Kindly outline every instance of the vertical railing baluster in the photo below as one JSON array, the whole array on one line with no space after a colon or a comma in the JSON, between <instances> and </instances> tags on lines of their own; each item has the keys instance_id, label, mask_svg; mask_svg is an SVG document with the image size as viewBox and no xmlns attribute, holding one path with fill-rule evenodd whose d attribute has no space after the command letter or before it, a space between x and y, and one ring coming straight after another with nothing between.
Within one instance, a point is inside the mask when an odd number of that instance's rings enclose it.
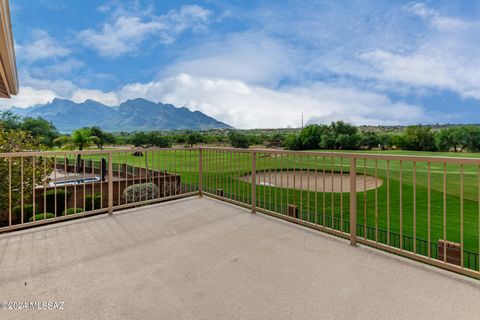
<instances>
[{"instance_id":1,"label":"vertical railing baluster","mask_svg":"<svg viewBox=\"0 0 480 320\"><path fill-rule=\"evenodd\" d=\"M21 224L25 223L24 222L24 163L23 156L20 157L21 165Z\"/></svg>"},{"instance_id":2,"label":"vertical railing baluster","mask_svg":"<svg viewBox=\"0 0 480 320\"><path fill-rule=\"evenodd\" d=\"M464 181L464 168L462 163L460 166L460 232L461 264L462 269L464 266L464 185L463 187Z\"/></svg>"},{"instance_id":3,"label":"vertical railing baluster","mask_svg":"<svg viewBox=\"0 0 480 320\"><path fill-rule=\"evenodd\" d=\"M375 159L375 240L378 244L378 161L379 160Z\"/></svg>"},{"instance_id":4,"label":"vertical railing baluster","mask_svg":"<svg viewBox=\"0 0 480 320\"><path fill-rule=\"evenodd\" d=\"M310 156L306 156L307 160L307 167L305 171L307 174L307 184L305 190L306 188L307 196L307 214L308 222L312 222L311 216L310 199Z\"/></svg>"},{"instance_id":5,"label":"vertical railing baluster","mask_svg":"<svg viewBox=\"0 0 480 320\"><path fill-rule=\"evenodd\" d=\"M356 158L352 157L350 161L350 245L356 245Z\"/></svg>"},{"instance_id":6,"label":"vertical railing baluster","mask_svg":"<svg viewBox=\"0 0 480 320\"><path fill-rule=\"evenodd\" d=\"M428 162L427 169L427 228L428 236L427 234L428 240L428 257L431 258L431 164L432 163Z\"/></svg>"},{"instance_id":7,"label":"vertical railing baluster","mask_svg":"<svg viewBox=\"0 0 480 320\"><path fill-rule=\"evenodd\" d=\"M9 158L8 180L9 196L9 225L11 228L12 224L12 158Z\"/></svg>"},{"instance_id":8,"label":"vertical railing baluster","mask_svg":"<svg viewBox=\"0 0 480 320\"><path fill-rule=\"evenodd\" d=\"M254 213L256 212L256 153L255 151L251 153L252 157L252 176L251 181L252 179L251 188L252 188L251 193L251 212Z\"/></svg>"},{"instance_id":9,"label":"vertical railing baluster","mask_svg":"<svg viewBox=\"0 0 480 320\"><path fill-rule=\"evenodd\" d=\"M331 181L331 227L332 231L334 229L334 225L335 203L334 184L334 157L331 157Z\"/></svg>"},{"instance_id":10,"label":"vertical railing baluster","mask_svg":"<svg viewBox=\"0 0 480 320\"><path fill-rule=\"evenodd\" d=\"M340 225L339 230L342 231L343 231L343 190L343 157L340 157Z\"/></svg>"},{"instance_id":11,"label":"vertical railing baluster","mask_svg":"<svg viewBox=\"0 0 480 320\"><path fill-rule=\"evenodd\" d=\"M280 193L280 208L279 212L282 213L283 213L283 187L284 189L283 181L284 177L283 176L284 166L284 161L283 154L280 154L280 186L281 184ZM287 184L287 191L288 189L288 182ZM287 172L287 178L288 176L288 170Z\"/></svg>"},{"instance_id":12,"label":"vertical railing baluster","mask_svg":"<svg viewBox=\"0 0 480 320\"><path fill-rule=\"evenodd\" d=\"M363 173L363 218L364 226L363 224L364 230L364 238L366 241L367 237L367 196L366 191L367 187L366 180L367 180L366 175L366 158L364 158Z\"/></svg>"},{"instance_id":13,"label":"vertical railing baluster","mask_svg":"<svg viewBox=\"0 0 480 320\"><path fill-rule=\"evenodd\" d=\"M278 153L274 153L274 165L275 163L274 170L274 181L275 186L274 193L274 211L277 212L278 212L278 205L277 207L278 202L277 198L278 186L277 180L278 176L278 158L277 160Z\"/></svg>"},{"instance_id":14,"label":"vertical railing baluster","mask_svg":"<svg viewBox=\"0 0 480 320\"><path fill-rule=\"evenodd\" d=\"M103 154L100 154L99 168L100 176L100 204L101 202L100 208L103 209L104 198L103 191L104 176L103 175L104 168L103 167L103 158L104 160Z\"/></svg>"},{"instance_id":15,"label":"vertical railing baluster","mask_svg":"<svg viewBox=\"0 0 480 320\"><path fill-rule=\"evenodd\" d=\"M300 192L299 209L299 216L300 220L302 220L304 219L303 214L303 176L304 172L303 163L303 159L302 155L299 155L300 160L299 164L300 170L299 169L300 179L300 189L299 187Z\"/></svg>"},{"instance_id":16,"label":"vertical railing baluster","mask_svg":"<svg viewBox=\"0 0 480 320\"><path fill-rule=\"evenodd\" d=\"M446 230L447 226L447 222L446 218L447 214L446 185L447 181L446 174L446 162L444 162L443 167L443 236L444 240L443 247L443 260L446 264L446 252L447 242L446 244L447 239L447 235Z\"/></svg>"},{"instance_id":17,"label":"vertical railing baluster","mask_svg":"<svg viewBox=\"0 0 480 320\"><path fill-rule=\"evenodd\" d=\"M399 181L400 186L399 197L399 208L400 206L399 215L399 221L400 239L400 249L404 250L403 249L403 189L402 178L403 172L403 163L404 162L400 161Z\"/></svg>"},{"instance_id":18,"label":"vertical railing baluster","mask_svg":"<svg viewBox=\"0 0 480 320\"><path fill-rule=\"evenodd\" d=\"M44 182L43 180L43 209L44 219L46 219L46 187L48 179L47 176L47 157L43 157L43 165L44 163L43 170L43 176L45 180Z\"/></svg>"},{"instance_id":19,"label":"vertical railing baluster","mask_svg":"<svg viewBox=\"0 0 480 320\"><path fill-rule=\"evenodd\" d=\"M113 213L113 155L112 151L109 151L108 154L108 213L111 214Z\"/></svg>"},{"instance_id":20,"label":"vertical railing baluster","mask_svg":"<svg viewBox=\"0 0 480 320\"><path fill-rule=\"evenodd\" d=\"M84 157L83 156L81 166L82 164L82 172L83 184L82 186L83 188L82 198L83 210L84 215L86 211L86 181L85 183L86 175L86 168L85 164L86 162Z\"/></svg>"},{"instance_id":21,"label":"vertical railing baluster","mask_svg":"<svg viewBox=\"0 0 480 320\"><path fill-rule=\"evenodd\" d=\"M387 160L387 195L386 193L387 200L386 198L387 206L387 245L390 246L390 160Z\"/></svg>"},{"instance_id":22,"label":"vertical railing baluster","mask_svg":"<svg viewBox=\"0 0 480 320\"><path fill-rule=\"evenodd\" d=\"M314 212L315 216L314 220L315 224L318 224L318 158L316 154L314 158L315 168L315 201L314 199L315 207Z\"/></svg>"},{"instance_id":23,"label":"vertical railing baluster","mask_svg":"<svg viewBox=\"0 0 480 320\"><path fill-rule=\"evenodd\" d=\"M35 192L36 176L35 178L36 169L35 160L36 160L35 156L32 156L32 210L33 216L32 214L33 219L32 219L34 223L36 220L36 215L35 204L36 206L35 199Z\"/></svg>"},{"instance_id":24,"label":"vertical railing baluster","mask_svg":"<svg viewBox=\"0 0 480 320\"><path fill-rule=\"evenodd\" d=\"M323 160L323 196L323 213L322 218L323 222L323 226L326 227L326 160L324 155Z\"/></svg>"},{"instance_id":25,"label":"vertical railing baluster","mask_svg":"<svg viewBox=\"0 0 480 320\"><path fill-rule=\"evenodd\" d=\"M200 147L198 151L199 161L199 165L198 180L199 196L202 197L203 195L203 149L201 148Z\"/></svg>"},{"instance_id":26,"label":"vertical railing baluster","mask_svg":"<svg viewBox=\"0 0 480 320\"><path fill-rule=\"evenodd\" d=\"M414 160L413 165L413 232L414 238L413 242L414 242L413 248L413 252L416 253L416 163Z\"/></svg>"}]
</instances>

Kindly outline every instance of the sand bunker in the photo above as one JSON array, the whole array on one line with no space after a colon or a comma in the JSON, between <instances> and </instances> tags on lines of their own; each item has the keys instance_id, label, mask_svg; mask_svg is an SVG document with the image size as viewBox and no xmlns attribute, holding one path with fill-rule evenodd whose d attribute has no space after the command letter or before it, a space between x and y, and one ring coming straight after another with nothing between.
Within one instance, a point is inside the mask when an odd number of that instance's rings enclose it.
<instances>
[{"instance_id":1,"label":"sand bunker","mask_svg":"<svg viewBox=\"0 0 480 320\"><path fill-rule=\"evenodd\" d=\"M294 189L315 191L322 192L350 192L350 178L349 173L343 173L343 175L339 173L328 173L318 172L303 170L295 170L297 171L270 172L257 172L256 177L257 184L275 187L280 187ZM383 182L381 179L375 179L375 177L359 174L356 179L356 191L358 192L375 189L381 186ZM246 175L239 178L240 180L250 182L252 181L252 175Z\"/></svg>"}]
</instances>

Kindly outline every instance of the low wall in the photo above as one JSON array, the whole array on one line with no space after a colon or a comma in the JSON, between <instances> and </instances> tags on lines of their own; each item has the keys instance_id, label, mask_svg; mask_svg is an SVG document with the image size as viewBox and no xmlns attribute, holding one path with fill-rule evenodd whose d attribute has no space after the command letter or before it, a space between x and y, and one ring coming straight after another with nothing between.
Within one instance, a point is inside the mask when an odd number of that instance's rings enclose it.
<instances>
[{"instance_id":1,"label":"low wall","mask_svg":"<svg viewBox=\"0 0 480 320\"><path fill-rule=\"evenodd\" d=\"M44 193L53 190L66 190L69 196L67 198L67 208L84 208L84 195L89 195L102 194L102 208L108 207L108 181L103 182L98 182L73 185L59 186L57 187L51 186L44 188L39 188L35 190L35 200L38 207L38 212L43 212L45 203ZM163 197L178 194L182 192L181 185L181 177L177 175L164 173L146 178L135 178L124 180L113 181L113 205L115 206L127 203L123 196L123 191L129 186L148 182L152 182L159 188L160 196Z\"/></svg>"}]
</instances>

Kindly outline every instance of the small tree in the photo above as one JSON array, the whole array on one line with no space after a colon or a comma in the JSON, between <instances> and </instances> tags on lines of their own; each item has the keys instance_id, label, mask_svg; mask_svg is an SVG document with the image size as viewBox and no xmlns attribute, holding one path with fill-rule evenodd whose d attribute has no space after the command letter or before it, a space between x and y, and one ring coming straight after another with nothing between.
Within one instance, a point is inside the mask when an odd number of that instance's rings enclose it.
<instances>
[{"instance_id":1,"label":"small tree","mask_svg":"<svg viewBox=\"0 0 480 320\"><path fill-rule=\"evenodd\" d=\"M435 151L437 146L436 147L435 135L431 128L427 126L415 125L417 126L410 126L405 129L401 137L398 142L398 146L402 149L406 150L425 151Z\"/></svg>"},{"instance_id":2,"label":"small tree","mask_svg":"<svg viewBox=\"0 0 480 320\"><path fill-rule=\"evenodd\" d=\"M63 136L58 138L54 140L54 144L58 145L62 145L64 148L72 150L76 149L81 150L96 143L98 143L99 139L98 137L92 135L91 129L87 128L80 128L82 129L77 129L73 131L71 137ZM81 160L81 154L77 154L77 170L79 173L82 169Z\"/></svg>"},{"instance_id":3,"label":"small tree","mask_svg":"<svg viewBox=\"0 0 480 320\"><path fill-rule=\"evenodd\" d=\"M54 144L60 145L66 149L72 150L76 149L81 150L94 144L99 142L99 138L93 135L92 134L91 129L87 128L80 128L82 129L77 129L72 132L71 136L62 136L54 140Z\"/></svg>"},{"instance_id":4,"label":"small tree","mask_svg":"<svg viewBox=\"0 0 480 320\"><path fill-rule=\"evenodd\" d=\"M94 141L98 149L103 149L104 146L108 144L112 144L116 142L116 140L113 134L105 132L99 127L95 126L90 128L90 135L99 138Z\"/></svg>"},{"instance_id":5,"label":"small tree","mask_svg":"<svg viewBox=\"0 0 480 320\"><path fill-rule=\"evenodd\" d=\"M362 132L359 138L359 142L360 146L369 150L373 148L377 148L380 144L380 140L378 134L374 132Z\"/></svg>"},{"instance_id":6,"label":"small tree","mask_svg":"<svg viewBox=\"0 0 480 320\"><path fill-rule=\"evenodd\" d=\"M242 133L231 131L228 135L231 145L235 148L247 148L251 145L251 141L250 141L248 136Z\"/></svg>"},{"instance_id":7,"label":"small tree","mask_svg":"<svg viewBox=\"0 0 480 320\"><path fill-rule=\"evenodd\" d=\"M275 133L270 137L266 139L266 145L267 147L278 148L284 147L285 141L286 138L284 134L279 133Z\"/></svg>"},{"instance_id":8,"label":"small tree","mask_svg":"<svg viewBox=\"0 0 480 320\"><path fill-rule=\"evenodd\" d=\"M186 142L192 147L196 144L202 141L201 136L199 133L195 132L189 132L186 138Z\"/></svg>"}]
</instances>

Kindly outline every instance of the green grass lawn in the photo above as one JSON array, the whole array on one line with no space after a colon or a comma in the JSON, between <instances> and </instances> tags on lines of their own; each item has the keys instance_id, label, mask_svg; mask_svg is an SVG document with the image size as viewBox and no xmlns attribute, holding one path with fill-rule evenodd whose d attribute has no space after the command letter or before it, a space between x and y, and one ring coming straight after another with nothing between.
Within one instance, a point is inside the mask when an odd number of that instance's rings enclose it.
<instances>
[{"instance_id":1,"label":"green grass lawn","mask_svg":"<svg viewBox=\"0 0 480 320\"><path fill-rule=\"evenodd\" d=\"M404 236L414 237L414 224L417 239L428 240L428 216L427 163L419 162L415 164L416 183L414 185L414 165L410 160L402 163L402 178L400 182L400 161L392 159L389 163L389 176L387 180L387 160L367 160L359 159L357 163L357 174L375 175L384 182L378 189L357 193L357 223L362 226L368 226L399 233L401 228ZM446 165L446 207L447 215L446 232L448 241L461 242L461 195L463 195L463 222L463 242L465 250L478 252L479 234L479 208L478 197L479 165ZM349 222L349 193L320 193L265 186L257 186L257 206L284 213L286 204L297 204L303 219L323 224L324 217L327 225L331 225L332 216L337 219L338 229L340 220ZM229 197L249 203L251 194L251 184L238 180L239 176L251 173L252 167L251 154L204 151L203 162L203 189L212 193L221 188ZM146 157L134 157L128 153L115 153L113 159L114 163L126 163L137 166L159 169L180 174L184 184L198 185L198 151L187 150L177 151L172 150L147 153ZM266 156L260 153L257 157L257 171L306 170L349 173L350 165L349 159L315 156ZM444 238L443 209L443 163L430 163L431 182L430 199L431 224L430 236L432 243ZM423 152L389 151L371 151L370 153L406 155L462 157L480 158L480 154L466 154ZM461 193L460 173L463 168L463 193ZM358 227L358 234L364 236L362 227ZM406 249L413 250L413 246L404 243ZM414 206L414 188L416 192L416 206ZM369 238L374 239L375 235L369 234ZM400 200L400 189L403 195ZM343 224L344 230L349 229Z\"/></svg>"}]
</instances>

